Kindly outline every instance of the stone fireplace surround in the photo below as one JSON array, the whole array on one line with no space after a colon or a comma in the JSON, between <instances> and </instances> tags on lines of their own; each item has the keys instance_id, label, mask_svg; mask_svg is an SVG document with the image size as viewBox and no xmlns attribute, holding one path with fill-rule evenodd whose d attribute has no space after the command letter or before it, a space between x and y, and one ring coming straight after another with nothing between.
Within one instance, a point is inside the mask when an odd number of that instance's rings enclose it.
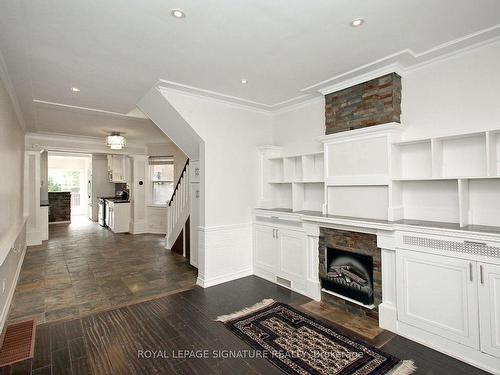
<instances>
[{"instance_id":1,"label":"stone fireplace surround","mask_svg":"<svg viewBox=\"0 0 500 375\"><path fill-rule=\"evenodd\" d=\"M379 316L378 309L379 304L382 303L382 284L381 261L381 251L377 246L377 236L374 234L320 227L319 244L318 255L319 253L319 274L320 278L326 276L326 248L336 248L340 250L349 252L371 256L373 259L373 282L374 302L375 308L371 309L349 301L323 291L321 293L321 300L325 302L341 308L351 313L362 316L368 316L378 321Z\"/></svg>"}]
</instances>

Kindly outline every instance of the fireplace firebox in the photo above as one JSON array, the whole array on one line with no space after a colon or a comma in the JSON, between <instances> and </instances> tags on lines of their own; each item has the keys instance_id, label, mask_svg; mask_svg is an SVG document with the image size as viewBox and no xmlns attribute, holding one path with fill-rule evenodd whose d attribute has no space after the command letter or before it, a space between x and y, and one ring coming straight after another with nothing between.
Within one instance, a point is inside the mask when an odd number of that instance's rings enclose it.
<instances>
[{"instance_id":1,"label":"fireplace firebox","mask_svg":"<svg viewBox=\"0 0 500 375\"><path fill-rule=\"evenodd\" d=\"M344 251L334 248L327 247L325 251L326 267L326 273L321 279L321 284L323 289L356 301L365 305L372 305L374 301L373 284L373 259L371 256Z\"/></svg>"}]
</instances>

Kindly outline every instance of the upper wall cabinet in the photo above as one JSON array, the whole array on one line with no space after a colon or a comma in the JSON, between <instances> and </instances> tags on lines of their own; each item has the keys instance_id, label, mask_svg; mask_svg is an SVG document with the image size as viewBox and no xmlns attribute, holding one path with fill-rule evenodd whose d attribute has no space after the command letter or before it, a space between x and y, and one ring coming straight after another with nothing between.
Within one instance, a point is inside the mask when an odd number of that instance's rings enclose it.
<instances>
[{"instance_id":1,"label":"upper wall cabinet","mask_svg":"<svg viewBox=\"0 0 500 375\"><path fill-rule=\"evenodd\" d=\"M127 156L123 155L108 155L108 173L109 181L115 183L125 183L129 182L130 178L130 163Z\"/></svg>"}]
</instances>

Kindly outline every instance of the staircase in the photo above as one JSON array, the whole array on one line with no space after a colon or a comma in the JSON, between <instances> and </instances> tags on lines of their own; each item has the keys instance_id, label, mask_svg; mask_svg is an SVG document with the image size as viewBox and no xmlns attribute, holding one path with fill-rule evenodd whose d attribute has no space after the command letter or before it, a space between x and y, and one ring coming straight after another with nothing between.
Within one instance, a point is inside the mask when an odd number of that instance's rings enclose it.
<instances>
[{"instance_id":1,"label":"staircase","mask_svg":"<svg viewBox=\"0 0 500 375\"><path fill-rule=\"evenodd\" d=\"M189 159L188 159L183 169L167 207L167 222L166 245L166 249L171 249L183 229L186 222L189 217L190 213L189 184Z\"/></svg>"}]
</instances>

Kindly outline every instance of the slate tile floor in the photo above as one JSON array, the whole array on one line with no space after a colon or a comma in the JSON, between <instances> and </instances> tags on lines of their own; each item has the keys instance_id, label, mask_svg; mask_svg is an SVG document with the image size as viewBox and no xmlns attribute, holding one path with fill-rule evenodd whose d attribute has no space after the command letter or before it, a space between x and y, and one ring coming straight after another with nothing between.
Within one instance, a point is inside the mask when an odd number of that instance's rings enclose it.
<instances>
[{"instance_id":1,"label":"slate tile floor","mask_svg":"<svg viewBox=\"0 0 500 375\"><path fill-rule=\"evenodd\" d=\"M86 219L79 219L70 225L66 224L50 225L50 240L39 246L30 246L27 251L9 314L8 323L34 317L41 323L70 318L152 298L191 288L196 284L196 269L190 266L186 259L163 248L164 236L147 234L139 235L115 234Z\"/></svg>"}]
</instances>

